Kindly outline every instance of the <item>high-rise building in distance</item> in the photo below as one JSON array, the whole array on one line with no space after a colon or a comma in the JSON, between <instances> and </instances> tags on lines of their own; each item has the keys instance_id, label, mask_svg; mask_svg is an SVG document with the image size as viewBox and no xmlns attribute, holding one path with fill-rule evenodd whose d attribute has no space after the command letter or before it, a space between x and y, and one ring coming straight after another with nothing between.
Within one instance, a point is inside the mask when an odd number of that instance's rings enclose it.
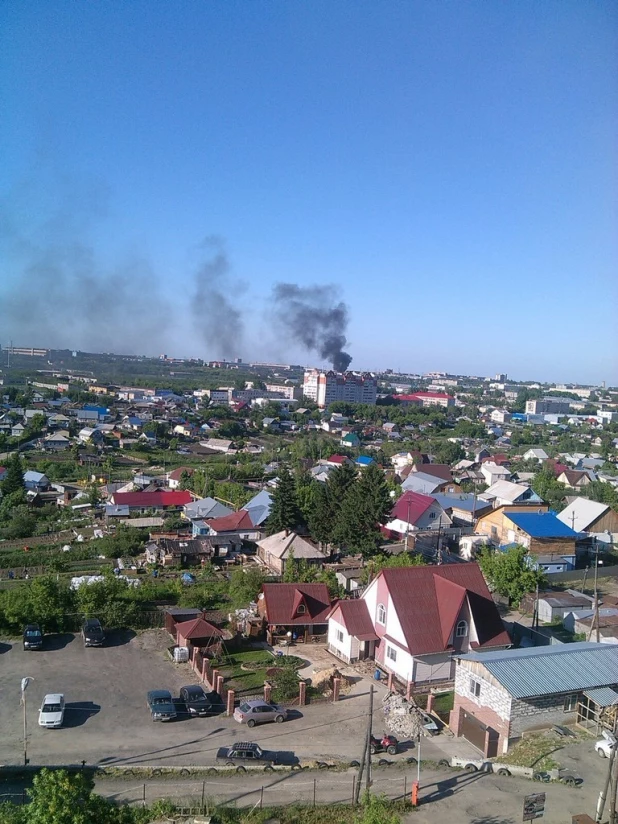
<instances>
[{"instance_id":1,"label":"high-rise building in distance","mask_svg":"<svg viewBox=\"0 0 618 824\"><path fill-rule=\"evenodd\" d=\"M339 373L332 371L323 372L317 369L312 369L304 372L303 391L304 396L316 402L320 408L324 408L336 401L343 401L351 403L361 403L375 405L377 396L377 380L375 376L369 373L357 373L353 372Z\"/></svg>"}]
</instances>

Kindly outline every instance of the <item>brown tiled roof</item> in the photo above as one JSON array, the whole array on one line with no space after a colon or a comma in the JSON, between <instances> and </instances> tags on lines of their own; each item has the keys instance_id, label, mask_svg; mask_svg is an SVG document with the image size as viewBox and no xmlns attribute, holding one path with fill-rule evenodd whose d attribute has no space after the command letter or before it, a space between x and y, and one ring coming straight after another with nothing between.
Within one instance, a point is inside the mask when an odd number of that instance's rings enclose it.
<instances>
[{"instance_id":1,"label":"brown tiled roof","mask_svg":"<svg viewBox=\"0 0 618 824\"><path fill-rule=\"evenodd\" d=\"M353 636L362 641L371 640L378 640L376 633L369 614L366 602L362 598L350 600L342 600L337 603L331 614L333 616L339 612L341 622L346 629L349 635Z\"/></svg>"},{"instance_id":2,"label":"brown tiled roof","mask_svg":"<svg viewBox=\"0 0 618 824\"><path fill-rule=\"evenodd\" d=\"M415 567L383 570L380 574L384 578L411 654L416 655L443 651L448 648L448 640L463 601L467 595L479 640L479 648L510 645L511 641L503 625L477 562L452 565Z\"/></svg>"},{"instance_id":3,"label":"brown tiled roof","mask_svg":"<svg viewBox=\"0 0 618 824\"><path fill-rule=\"evenodd\" d=\"M321 583L305 584L271 583L273 584L263 584L262 589L264 596L266 614L269 624L282 625L300 624L325 624L332 605L327 586ZM307 613L295 614L301 597L307 609Z\"/></svg>"}]
</instances>

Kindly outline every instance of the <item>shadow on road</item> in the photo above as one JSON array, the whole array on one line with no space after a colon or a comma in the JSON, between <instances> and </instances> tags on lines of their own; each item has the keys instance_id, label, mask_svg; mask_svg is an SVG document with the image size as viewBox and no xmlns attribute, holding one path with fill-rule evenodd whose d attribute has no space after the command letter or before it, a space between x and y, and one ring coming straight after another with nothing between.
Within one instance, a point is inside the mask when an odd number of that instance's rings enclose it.
<instances>
[{"instance_id":1,"label":"shadow on road","mask_svg":"<svg viewBox=\"0 0 618 824\"><path fill-rule=\"evenodd\" d=\"M111 630L106 636L104 647L114 647L126 645L137 635L133 630L127 629L129 630Z\"/></svg>"},{"instance_id":2,"label":"shadow on road","mask_svg":"<svg viewBox=\"0 0 618 824\"><path fill-rule=\"evenodd\" d=\"M65 714L63 723L63 727L70 728L81 726L92 716L98 714L101 708L98 704L91 702L74 702L65 704Z\"/></svg>"},{"instance_id":3,"label":"shadow on road","mask_svg":"<svg viewBox=\"0 0 618 824\"><path fill-rule=\"evenodd\" d=\"M48 651L59 650L64 648L74 640L75 636L70 633L60 633L56 634L45 635L44 638L43 650Z\"/></svg>"},{"instance_id":4,"label":"shadow on road","mask_svg":"<svg viewBox=\"0 0 618 824\"><path fill-rule=\"evenodd\" d=\"M0 654L3 654L10 651L11 650L13 645L9 643L4 642L0 642Z\"/></svg>"},{"instance_id":5,"label":"shadow on road","mask_svg":"<svg viewBox=\"0 0 618 824\"><path fill-rule=\"evenodd\" d=\"M421 796L421 804L429 803L443 799L453 795L459 791L489 774L481 771L471 773L467 773L454 775L423 787L424 791ZM436 789L428 793L426 791L433 787Z\"/></svg>"}]
</instances>

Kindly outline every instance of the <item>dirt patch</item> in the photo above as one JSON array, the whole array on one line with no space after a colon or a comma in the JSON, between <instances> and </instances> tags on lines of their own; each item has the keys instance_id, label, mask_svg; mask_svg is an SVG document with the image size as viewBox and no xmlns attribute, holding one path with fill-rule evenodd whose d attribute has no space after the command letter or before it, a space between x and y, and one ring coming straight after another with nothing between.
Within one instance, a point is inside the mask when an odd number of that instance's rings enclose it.
<instances>
[{"instance_id":1,"label":"dirt patch","mask_svg":"<svg viewBox=\"0 0 618 824\"><path fill-rule=\"evenodd\" d=\"M160 652L164 654L170 645L170 636L164 629L153 629L144 631L135 636L131 641L131 645L149 652Z\"/></svg>"}]
</instances>

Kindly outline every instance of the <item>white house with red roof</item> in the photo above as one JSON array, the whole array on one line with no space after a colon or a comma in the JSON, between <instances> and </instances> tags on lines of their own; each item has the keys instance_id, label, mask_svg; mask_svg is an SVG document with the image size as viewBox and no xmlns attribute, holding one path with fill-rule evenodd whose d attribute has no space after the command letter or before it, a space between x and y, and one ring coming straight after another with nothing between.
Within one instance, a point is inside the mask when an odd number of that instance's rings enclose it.
<instances>
[{"instance_id":1,"label":"white house with red roof","mask_svg":"<svg viewBox=\"0 0 618 824\"><path fill-rule=\"evenodd\" d=\"M453 522L442 506L434 497L411 491L406 491L398 500L391 513L390 519L385 525L384 530L389 533L394 533L398 535L404 535L420 531L450 527Z\"/></svg>"},{"instance_id":2,"label":"white house with red roof","mask_svg":"<svg viewBox=\"0 0 618 824\"><path fill-rule=\"evenodd\" d=\"M263 534L263 530L258 526L254 526L249 513L246 510L242 509L238 511L222 517L211 519L205 521L206 530L205 535L226 538L230 541L230 547L231 551L240 551L242 548L243 541L255 542L261 538Z\"/></svg>"},{"instance_id":3,"label":"white house with red roof","mask_svg":"<svg viewBox=\"0 0 618 824\"><path fill-rule=\"evenodd\" d=\"M406 684L450 681L454 678L455 666L454 656L468 651L504 649L512 644L477 563L385 569L369 584L360 599L338 602L329 615L328 649L335 655L347 661L373 657L380 666Z\"/></svg>"}]
</instances>

